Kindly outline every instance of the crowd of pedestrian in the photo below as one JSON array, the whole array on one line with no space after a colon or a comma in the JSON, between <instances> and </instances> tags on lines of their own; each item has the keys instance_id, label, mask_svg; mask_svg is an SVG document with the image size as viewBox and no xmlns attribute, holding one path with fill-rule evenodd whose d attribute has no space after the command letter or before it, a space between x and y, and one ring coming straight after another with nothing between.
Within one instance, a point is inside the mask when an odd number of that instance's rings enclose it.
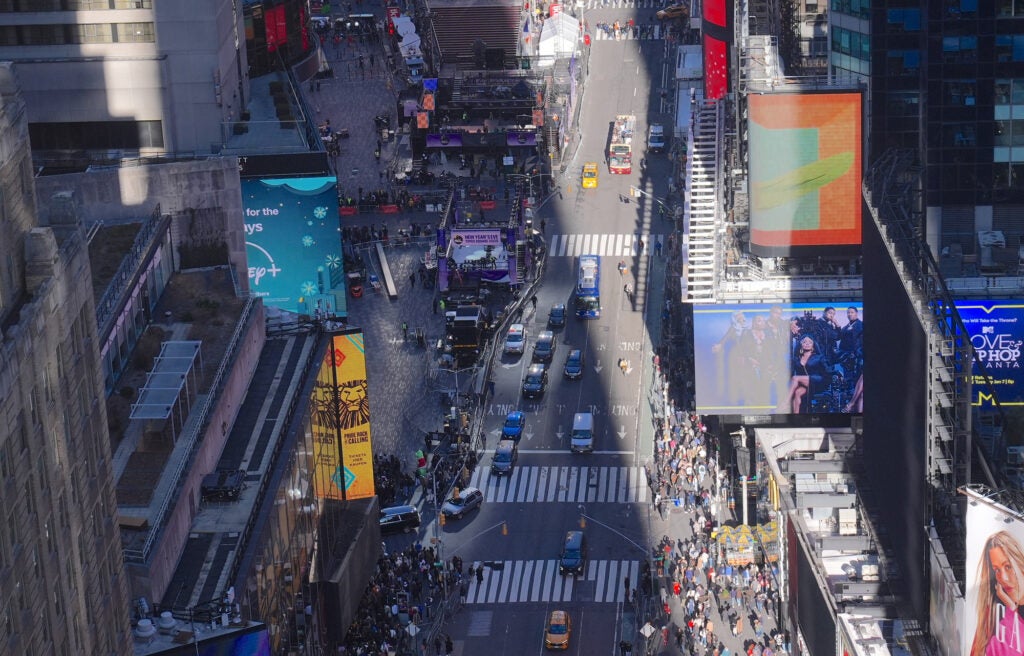
<instances>
[{"instance_id":1,"label":"crowd of pedestrian","mask_svg":"<svg viewBox=\"0 0 1024 656\"><path fill-rule=\"evenodd\" d=\"M690 656L729 656L733 654L721 639L725 632L742 639L747 656L781 656L788 653L787 637L773 628L765 629L775 615L779 598L777 572L771 563L741 562L719 548L715 535L719 522L718 513L728 495L729 477L719 466L715 455L718 451L717 436L695 412L682 410L668 393L669 386L660 356L655 356L656 390L663 397L664 411L657 421L654 458L645 468L655 510L664 520L674 510L688 514L689 533L675 538L665 535L652 552L656 575L661 582L658 592L665 623L665 639L674 638L677 649ZM683 619L672 626L670 618L678 615Z\"/></svg>"}]
</instances>

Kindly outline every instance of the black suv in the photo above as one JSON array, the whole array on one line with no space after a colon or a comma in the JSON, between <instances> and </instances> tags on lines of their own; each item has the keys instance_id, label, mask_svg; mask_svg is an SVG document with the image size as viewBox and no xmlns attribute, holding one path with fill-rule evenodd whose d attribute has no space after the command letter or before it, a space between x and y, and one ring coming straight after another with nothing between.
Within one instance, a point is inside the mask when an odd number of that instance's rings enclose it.
<instances>
[{"instance_id":1,"label":"black suv","mask_svg":"<svg viewBox=\"0 0 1024 656\"><path fill-rule=\"evenodd\" d=\"M418 510L413 506L406 505L381 509L380 513L379 522L381 533L386 534L398 532L407 532L419 527L421 522Z\"/></svg>"},{"instance_id":2,"label":"black suv","mask_svg":"<svg viewBox=\"0 0 1024 656\"><path fill-rule=\"evenodd\" d=\"M552 328L557 328L565 326L566 314L566 309L564 304L555 304L550 307L548 319L548 326Z\"/></svg>"},{"instance_id":3,"label":"black suv","mask_svg":"<svg viewBox=\"0 0 1024 656\"><path fill-rule=\"evenodd\" d=\"M539 335L536 343L534 347L532 358L534 362L551 363L557 345L552 331L542 331Z\"/></svg>"},{"instance_id":4,"label":"black suv","mask_svg":"<svg viewBox=\"0 0 1024 656\"><path fill-rule=\"evenodd\" d=\"M522 384L522 393L524 397L531 398L540 398L545 392L548 380L547 370L544 364L532 364L527 371Z\"/></svg>"}]
</instances>

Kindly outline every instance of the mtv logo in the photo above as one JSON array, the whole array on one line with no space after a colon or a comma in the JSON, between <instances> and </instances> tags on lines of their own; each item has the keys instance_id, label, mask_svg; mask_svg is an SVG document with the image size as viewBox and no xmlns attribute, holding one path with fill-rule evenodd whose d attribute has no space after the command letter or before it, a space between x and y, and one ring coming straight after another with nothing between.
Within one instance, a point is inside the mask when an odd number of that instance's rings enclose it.
<instances>
[{"instance_id":1,"label":"mtv logo","mask_svg":"<svg viewBox=\"0 0 1024 656\"><path fill-rule=\"evenodd\" d=\"M983 326L982 329L982 334L993 334L994 332L994 327L992 326Z\"/></svg>"}]
</instances>

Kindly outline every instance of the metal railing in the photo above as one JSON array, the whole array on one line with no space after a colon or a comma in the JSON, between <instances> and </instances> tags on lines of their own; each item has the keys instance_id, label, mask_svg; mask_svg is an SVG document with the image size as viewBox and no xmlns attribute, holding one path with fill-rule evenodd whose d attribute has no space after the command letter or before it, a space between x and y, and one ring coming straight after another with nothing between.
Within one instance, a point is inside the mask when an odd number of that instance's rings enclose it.
<instances>
[{"instance_id":1,"label":"metal railing","mask_svg":"<svg viewBox=\"0 0 1024 656\"><path fill-rule=\"evenodd\" d=\"M192 428L184 440L183 452L174 471L171 475L173 483L161 501L150 530L141 548L137 549L125 549L124 556L127 562L143 563L147 562L151 549L164 528L171 503L179 499L183 474L190 468L195 449L206 429L210 412L216 405L225 382L225 375L234 363L242 336L246 332L253 320L253 310L259 299L250 297L247 301L218 368L212 380L206 399L198 409L198 414Z\"/></svg>"},{"instance_id":2,"label":"metal railing","mask_svg":"<svg viewBox=\"0 0 1024 656\"><path fill-rule=\"evenodd\" d=\"M107 334L107 327L116 312L128 285L133 281L145 262L158 235L169 229L170 217L161 217L158 204L149 219L145 221L137 234L130 250L123 258L120 265L96 305L96 315L97 325L101 338Z\"/></svg>"}]
</instances>

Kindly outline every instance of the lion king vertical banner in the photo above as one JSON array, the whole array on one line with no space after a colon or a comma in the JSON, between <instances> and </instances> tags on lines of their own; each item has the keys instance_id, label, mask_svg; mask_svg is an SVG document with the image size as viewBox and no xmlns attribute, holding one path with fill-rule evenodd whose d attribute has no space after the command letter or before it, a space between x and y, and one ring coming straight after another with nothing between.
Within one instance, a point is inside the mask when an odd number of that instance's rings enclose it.
<instances>
[{"instance_id":1,"label":"lion king vertical banner","mask_svg":"<svg viewBox=\"0 0 1024 656\"><path fill-rule=\"evenodd\" d=\"M317 497L350 500L371 497L375 494L369 405L363 335L359 329L333 333L318 374L312 401L313 409L311 423L314 435L316 471L315 481Z\"/></svg>"}]
</instances>

